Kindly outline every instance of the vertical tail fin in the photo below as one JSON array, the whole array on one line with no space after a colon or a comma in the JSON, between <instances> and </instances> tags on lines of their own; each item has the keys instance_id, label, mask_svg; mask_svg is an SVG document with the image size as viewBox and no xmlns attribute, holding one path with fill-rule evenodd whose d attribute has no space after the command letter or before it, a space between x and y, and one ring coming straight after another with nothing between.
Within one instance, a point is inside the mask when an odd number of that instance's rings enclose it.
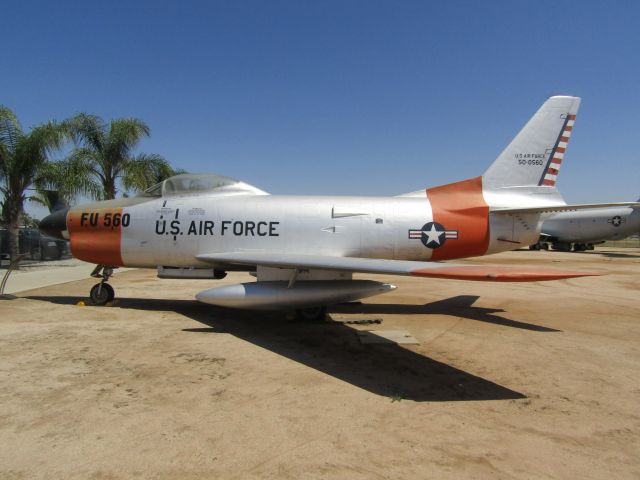
<instances>
[{"instance_id":1,"label":"vertical tail fin","mask_svg":"<svg viewBox=\"0 0 640 480\"><path fill-rule=\"evenodd\" d=\"M487 189L516 186L555 186L560 167L562 162L580 103L580 98L568 96L555 96L549 98L539 109L483 175L483 187Z\"/></svg>"}]
</instances>

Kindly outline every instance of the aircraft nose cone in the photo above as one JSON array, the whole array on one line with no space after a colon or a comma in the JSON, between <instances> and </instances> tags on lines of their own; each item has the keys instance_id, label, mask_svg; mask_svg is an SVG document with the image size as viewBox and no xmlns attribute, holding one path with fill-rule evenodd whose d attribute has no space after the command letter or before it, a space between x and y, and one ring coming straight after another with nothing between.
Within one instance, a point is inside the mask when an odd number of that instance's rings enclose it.
<instances>
[{"instance_id":1,"label":"aircraft nose cone","mask_svg":"<svg viewBox=\"0 0 640 480\"><path fill-rule=\"evenodd\" d=\"M43 234L60 239L66 239L62 232L67 232L66 219L69 209L65 208L54 212L42 219L39 225L39 229Z\"/></svg>"}]
</instances>

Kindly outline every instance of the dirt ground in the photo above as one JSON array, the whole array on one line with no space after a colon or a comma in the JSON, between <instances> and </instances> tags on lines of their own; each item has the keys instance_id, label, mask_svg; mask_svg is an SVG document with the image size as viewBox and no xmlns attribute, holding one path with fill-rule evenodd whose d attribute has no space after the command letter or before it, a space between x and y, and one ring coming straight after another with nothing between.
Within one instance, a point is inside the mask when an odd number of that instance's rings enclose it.
<instances>
[{"instance_id":1,"label":"dirt ground","mask_svg":"<svg viewBox=\"0 0 640 480\"><path fill-rule=\"evenodd\" d=\"M470 261L476 263L553 266L603 272L606 276L542 283L498 284L369 275L397 285L397 291L331 310L332 323L300 324L285 315L246 313L215 308L195 302L194 294L213 285L214 281L156 279L154 271L130 270L111 279L119 299L113 307L77 306L94 282L90 279L23 292L14 300L0 300L0 478L154 479L239 478L313 479L502 478L640 478L640 249L606 249L581 254L519 251ZM360 345L355 330L407 330L421 345ZM343 320L382 318L380 325L346 325ZM251 280L247 274L233 274L219 284Z\"/></svg>"}]
</instances>

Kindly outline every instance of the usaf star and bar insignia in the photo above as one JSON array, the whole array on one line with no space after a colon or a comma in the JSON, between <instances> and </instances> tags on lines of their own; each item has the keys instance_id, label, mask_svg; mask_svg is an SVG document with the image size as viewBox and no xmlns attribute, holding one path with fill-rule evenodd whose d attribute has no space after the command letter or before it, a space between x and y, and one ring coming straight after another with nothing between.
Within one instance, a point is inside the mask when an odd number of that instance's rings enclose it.
<instances>
[{"instance_id":1,"label":"usaf star and bar insignia","mask_svg":"<svg viewBox=\"0 0 640 480\"><path fill-rule=\"evenodd\" d=\"M615 216L610 219L606 221L611 224L615 227L619 227L621 225L626 222L626 219L618 215Z\"/></svg>"},{"instance_id":2,"label":"usaf star and bar insignia","mask_svg":"<svg viewBox=\"0 0 640 480\"><path fill-rule=\"evenodd\" d=\"M458 239L458 231L454 230L447 230L443 225L436 222L428 222L420 229L410 229L408 232L408 239L420 239L423 244L428 248L433 249L443 246L448 239Z\"/></svg>"}]
</instances>

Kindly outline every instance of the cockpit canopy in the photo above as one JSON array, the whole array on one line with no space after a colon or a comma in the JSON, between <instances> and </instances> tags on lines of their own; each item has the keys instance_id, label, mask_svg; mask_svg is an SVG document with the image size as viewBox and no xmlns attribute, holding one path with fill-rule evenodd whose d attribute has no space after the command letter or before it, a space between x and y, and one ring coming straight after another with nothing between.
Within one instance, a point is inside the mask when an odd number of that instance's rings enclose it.
<instances>
[{"instance_id":1,"label":"cockpit canopy","mask_svg":"<svg viewBox=\"0 0 640 480\"><path fill-rule=\"evenodd\" d=\"M140 195L146 197L158 197L179 196L197 194L230 195L246 194L259 195L265 195L267 193L253 186L232 178L215 174L182 174L171 177L149 188Z\"/></svg>"}]
</instances>

